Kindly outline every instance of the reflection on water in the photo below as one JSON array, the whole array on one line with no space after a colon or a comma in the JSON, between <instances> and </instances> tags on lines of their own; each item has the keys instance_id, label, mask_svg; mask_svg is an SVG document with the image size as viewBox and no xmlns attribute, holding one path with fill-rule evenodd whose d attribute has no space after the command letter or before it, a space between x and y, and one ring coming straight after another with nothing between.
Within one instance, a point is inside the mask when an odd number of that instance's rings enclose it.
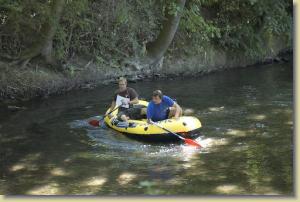
<instances>
[{"instance_id":1,"label":"reflection on water","mask_svg":"<svg viewBox=\"0 0 300 202\"><path fill-rule=\"evenodd\" d=\"M18 112L10 112L1 108L0 130L1 158L0 194L71 194L128 195L158 194L215 195L224 194L247 195L265 194L272 195L293 195L293 85L292 81L293 73L291 64L263 66L220 72L196 79L179 79L175 81L158 81L130 84L145 98L149 98L153 89L161 89L172 97L176 97L177 101L184 107L192 109L203 124L202 135L196 140L205 147L199 150L185 145L175 144L152 144L136 141L110 129L94 128L87 124L88 118L101 118L100 114L106 110L112 98L112 86L106 86L90 91L78 91L62 96L22 103L27 108Z\"/></svg>"}]
</instances>

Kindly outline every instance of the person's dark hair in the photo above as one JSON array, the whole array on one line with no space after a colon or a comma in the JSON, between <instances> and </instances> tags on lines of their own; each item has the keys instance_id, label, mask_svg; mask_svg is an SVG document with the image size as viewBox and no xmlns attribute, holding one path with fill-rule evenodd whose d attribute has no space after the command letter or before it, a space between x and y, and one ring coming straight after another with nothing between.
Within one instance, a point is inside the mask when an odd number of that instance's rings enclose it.
<instances>
[{"instance_id":1,"label":"person's dark hair","mask_svg":"<svg viewBox=\"0 0 300 202\"><path fill-rule=\"evenodd\" d=\"M161 90L157 90L153 91L153 92L152 96L155 97L157 97L158 96L161 100L163 96L163 94Z\"/></svg>"},{"instance_id":2,"label":"person's dark hair","mask_svg":"<svg viewBox=\"0 0 300 202\"><path fill-rule=\"evenodd\" d=\"M118 80L118 82L123 82L127 83L127 79L124 77L120 77Z\"/></svg>"}]
</instances>

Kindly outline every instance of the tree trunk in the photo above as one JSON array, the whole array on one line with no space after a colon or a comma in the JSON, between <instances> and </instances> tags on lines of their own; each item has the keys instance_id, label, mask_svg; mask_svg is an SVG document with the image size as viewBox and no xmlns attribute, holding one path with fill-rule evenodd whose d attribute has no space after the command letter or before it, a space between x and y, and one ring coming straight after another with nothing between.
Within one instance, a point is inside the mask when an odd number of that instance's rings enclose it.
<instances>
[{"instance_id":1,"label":"tree trunk","mask_svg":"<svg viewBox=\"0 0 300 202\"><path fill-rule=\"evenodd\" d=\"M52 63L53 61L53 57L52 53L53 45L52 47L54 37L59 23L65 2L65 0L55 0L52 7L52 12L53 19L49 24L48 35L47 33L46 38L43 47L41 51L42 56L44 57L47 63Z\"/></svg>"},{"instance_id":2,"label":"tree trunk","mask_svg":"<svg viewBox=\"0 0 300 202\"><path fill-rule=\"evenodd\" d=\"M147 55L146 57L149 64L156 64L163 56L166 51L170 45L173 39L178 27L181 15L181 11L182 11L185 5L186 0L177 0L175 1L176 5L180 8L180 11L175 14L169 14L169 8L166 8L165 13L165 19L163 22L163 27L158 36L156 40L152 42L150 42L146 45Z\"/></svg>"},{"instance_id":3,"label":"tree trunk","mask_svg":"<svg viewBox=\"0 0 300 202\"><path fill-rule=\"evenodd\" d=\"M45 59L46 63L53 63L52 51L52 47L53 39L55 35L59 22L63 9L65 2L65 0L53 0L53 2L51 8L51 13L49 17L49 19L42 27L40 35L40 39L30 48L26 51L22 55L19 59L21 60L25 60L33 58L40 55Z\"/></svg>"}]
</instances>

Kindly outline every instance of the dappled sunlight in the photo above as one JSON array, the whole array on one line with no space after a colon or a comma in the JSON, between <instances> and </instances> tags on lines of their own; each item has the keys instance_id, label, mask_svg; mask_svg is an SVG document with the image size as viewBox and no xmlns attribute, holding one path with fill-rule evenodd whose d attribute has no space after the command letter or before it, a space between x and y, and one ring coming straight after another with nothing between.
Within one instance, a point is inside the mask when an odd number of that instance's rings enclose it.
<instances>
[{"instance_id":1,"label":"dappled sunlight","mask_svg":"<svg viewBox=\"0 0 300 202\"><path fill-rule=\"evenodd\" d=\"M64 159L63 162L66 163L71 163L73 159L70 157L68 157Z\"/></svg>"},{"instance_id":2,"label":"dappled sunlight","mask_svg":"<svg viewBox=\"0 0 300 202\"><path fill-rule=\"evenodd\" d=\"M290 116L293 114L293 109L287 108L286 109L285 108L283 112L287 115Z\"/></svg>"},{"instance_id":3,"label":"dappled sunlight","mask_svg":"<svg viewBox=\"0 0 300 202\"><path fill-rule=\"evenodd\" d=\"M80 182L79 190L76 189L76 194L82 195L86 195L95 194L100 191L101 191L106 182L108 182L108 179L102 176L94 176Z\"/></svg>"},{"instance_id":4,"label":"dappled sunlight","mask_svg":"<svg viewBox=\"0 0 300 202\"><path fill-rule=\"evenodd\" d=\"M219 112L224 110L224 106L220 106L222 107L209 107L208 110L212 112Z\"/></svg>"},{"instance_id":5,"label":"dappled sunlight","mask_svg":"<svg viewBox=\"0 0 300 202\"><path fill-rule=\"evenodd\" d=\"M201 140L201 146L204 146L201 149L201 153L208 153L219 149L219 147L229 145L231 144L231 140L230 138L226 138L222 137L223 138L212 137L208 137L210 138L205 138Z\"/></svg>"},{"instance_id":6,"label":"dappled sunlight","mask_svg":"<svg viewBox=\"0 0 300 202\"><path fill-rule=\"evenodd\" d=\"M41 156L41 154L39 153L34 153L32 154L28 154L17 163L13 165L9 168L9 171L14 172L16 172L22 170L33 171L38 170L38 165L34 162L37 161Z\"/></svg>"},{"instance_id":7,"label":"dappled sunlight","mask_svg":"<svg viewBox=\"0 0 300 202\"><path fill-rule=\"evenodd\" d=\"M65 169L57 167L58 168L55 168L51 169L50 174L53 176L68 176L69 174Z\"/></svg>"},{"instance_id":8,"label":"dappled sunlight","mask_svg":"<svg viewBox=\"0 0 300 202\"><path fill-rule=\"evenodd\" d=\"M280 193L269 186L257 186L255 189L255 194L262 195L260 194L267 195L280 195Z\"/></svg>"},{"instance_id":9,"label":"dappled sunlight","mask_svg":"<svg viewBox=\"0 0 300 202\"><path fill-rule=\"evenodd\" d=\"M169 179L164 182L166 185L174 186L175 185L181 185L185 183L186 182L182 179L178 177L174 177L176 178Z\"/></svg>"},{"instance_id":10,"label":"dappled sunlight","mask_svg":"<svg viewBox=\"0 0 300 202\"><path fill-rule=\"evenodd\" d=\"M37 186L26 192L26 194L33 195L54 195L65 194L61 192L57 183L52 183L48 184L39 186Z\"/></svg>"},{"instance_id":11,"label":"dappled sunlight","mask_svg":"<svg viewBox=\"0 0 300 202\"><path fill-rule=\"evenodd\" d=\"M34 161L38 160L41 156L41 153L34 153L30 154L27 154L24 158L25 161Z\"/></svg>"},{"instance_id":12,"label":"dappled sunlight","mask_svg":"<svg viewBox=\"0 0 300 202\"><path fill-rule=\"evenodd\" d=\"M143 194L156 195L163 194L164 192L164 191L156 187L163 182L160 181L162 180L154 180L148 181L150 180L143 180L145 181L140 181L139 183L139 187L144 189L143 192Z\"/></svg>"},{"instance_id":13,"label":"dappled sunlight","mask_svg":"<svg viewBox=\"0 0 300 202\"><path fill-rule=\"evenodd\" d=\"M230 194L230 195L234 194L238 194L245 193L245 190L240 186L238 185L227 184L223 185L220 185L216 187L214 191L218 193L219 194Z\"/></svg>"},{"instance_id":14,"label":"dappled sunlight","mask_svg":"<svg viewBox=\"0 0 300 202\"><path fill-rule=\"evenodd\" d=\"M195 114L195 110L191 108L187 108L183 109L183 115L186 116L193 116Z\"/></svg>"},{"instance_id":15,"label":"dappled sunlight","mask_svg":"<svg viewBox=\"0 0 300 202\"><path fill-rule=\"evenodd\" d=\"M191 147L193 146L183 145L181 146L181 150L180 152L182 161L181 165L184 169L188 169L192 167L197 166L195 160L199 158L199 153L200 155L203 151L204 152L206 145L204 145L203 146L202 141L199 141L202 147L201 148Z\"/></svg>"},{"instance_id":16,"label":"dappled sunlight","mask_svg":"<svg viewBox=\"0 0 300 202\"><path fill-rule=\"evenodd\" d=\"M193 167L193 162L188 161L184 161L181 165L184 169L188 169L192 167Z\"/></svg>"},{"instance_id":17,"label":"dappled sunlight","mask_svg":"<svg viewBox=\"0 0 300 202\"><path fill-rule=\"evenodd\" d=\"M25 169L26 168L26 164L22 163L18 163L16 164L12 166L11 166L9 170L12 172L14 172Z\"/></svg>"},{"instance_id":18,"label":"dappled sunlight","mask_svg":"<svg viewBox=\"0 0 300 202\"><path fill-rule=\"evenodd\" d=\"M217 146L223 146L229 144L229 139L227 138L214 138L210 137L212 138L206 138L201 141L201 145L206 149L207 149Z\"/></svg>"},{"instance_id":19,"label":"dappled sunlight","mask_svg":"<svg viewBox=\"0 0 300 202\"><path fill-rule=\"evenodd\" d=\"M253 114L249 115L245 118L256 121L261 121L265 119L266 119L266 115L262 114Z\"/></svg>"},{"instance_id":20,"label":"dappled sunlight","mask_svg":"<svg viewBox=\"0 0 300 202\"><path fill-rule=\"evenodd\" d=\"M274 108L273 110L272 108L272 113L275 114L280 114L281 113L288 116L292 116L293 112L293 110L289 108Z\"/></svg>"},{"instance_id":21,"label":"dappled sunlight","mask_svg":"<svg viewBox=\"0 0 300 202\"><path fill-rule=\"evenodd\" d=\"M102 176L96 176L92 177L82 182L81 184L85 186L97 186L98 188L105 184L107 182L107 178L106 178Z\"/></svg>"},{"instance_id":22,"label":"dappled sunlight","mask_svg":"<svg viewBox=\"0 0 300 202\"><path fill-rule=\"evenodd\" d=\"M246 150L249 149L249 146L242 143L238 143L238 145L233 148L232 151L237 152L241 152Z\"/></svg>"},{"instance_id":23,"label":"dappled sunlight","mask_svg":"<svg viewBox=\"0 0 300 202\"><path fill-rule=\"evenodd\" d=\"M226 135L228 135L238 137L243 137L247 136L247 135L246 131L244 131L236 129L228 129L226 133Z\"/></svg>"},{"instance_id":24,"label":"dappled sunlight","mask_svg":"<svg viewBox=\"0 0 300 202\"><path fill-rule=\"evenodd\" d=\"M137 178L137 175L133 173L127 172L123 172L125 173L120 174L118 178L117 177L117 182L122 186L124 186L128 184L132 181Z\"/></svg>"},{"instance_id":25,"label":"dappled sunlight","mask_svg":"<svg viewBox=\"0 0 300 202\"><path fill-rule=\"evenodd\" d=\"M16 141L22 141L26 139L27 138L22 135L15 135L13 136L1 137L1 142L4 143L8 143Z\"/></svg>"},{"instance_id":26,"label":"dappled sunlight","mask_svg":"<svg viewBox=\"0 0 300 202\"><path fill-rule=\"evenodd\" d=\"M184 161L187 161L193 158L198 154L200 153L202 148L198 148L193 146L187 145L182 145L181 148L181 154L183 158Z\"/></svg>"},{"instance_id":27,"label":"dappled sunlight","mask_svg":"<svg viewBox=\"0 0 300 202\"><path fill-rule=\"evenodd\" d=\"M152 168L151 172L159 173L163 173L163 172L167 173L169 170L168 166L164 166L156 165L156 166Z\"/></svg>"}]
</instances>

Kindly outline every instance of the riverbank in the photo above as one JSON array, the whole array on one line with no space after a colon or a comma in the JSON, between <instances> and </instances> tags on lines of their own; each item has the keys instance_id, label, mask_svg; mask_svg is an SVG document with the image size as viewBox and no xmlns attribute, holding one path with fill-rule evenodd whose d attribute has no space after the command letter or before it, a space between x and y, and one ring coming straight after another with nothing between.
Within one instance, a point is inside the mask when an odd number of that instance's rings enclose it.
<instances>
[{"instance_id":1,"label":"riverbank","mask_svg":"<svg viewBox=\"0 0 300 202\"><path fill-rule=\"evenodd\" d=\"M292 50L288 49L284 49L274 54L263 58L259 60L254 60L237 58L236 61L217 58L214 62L209 63L199 59L200 63L194 58L186 61L178 60L176 62L166 59L163 65L157 69L138 69L130 66L121 68L105 66L98 67L93 61L81 60L77 59L63 65L60 70L51 69L44 65L32 63L28 64L24 69L17 66L10 66L8 63L0 62L1 69L0 90L0 100L4 102L25 101L33 98L40 97L44 98L53 95L62 94L72 90L81 89L92 89L100 85L107 85L114 82L120 76L124 76L128 78L129 82L134 82L146 80L163 79L172 79L178 77L198 77L212 72L219 71L231 68L244 67L248 67L259 64L266 64L293 61Z\"/></svg>"}]
</instances>

